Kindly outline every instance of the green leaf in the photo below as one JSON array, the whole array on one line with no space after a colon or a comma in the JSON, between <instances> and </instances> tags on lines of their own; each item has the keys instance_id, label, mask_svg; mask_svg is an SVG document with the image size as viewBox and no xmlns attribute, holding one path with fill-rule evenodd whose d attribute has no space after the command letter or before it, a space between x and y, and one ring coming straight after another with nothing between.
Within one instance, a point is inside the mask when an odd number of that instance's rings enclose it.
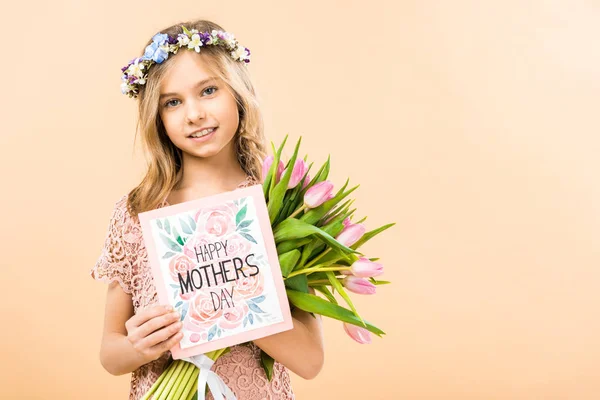
<instances>
[{"instance_id":1,"label":"green leaf","mask_svg":"<svg viewBox=\"0 0 600 400\"><path fill-rule=\"evenodd\" d=\"M358 318L362 321L362 319L358 313L350 298L345 290L343 286L338 280L334 272L332 271L327 271L326 274L333 288L337 290L338 292L350 307L354 314Z\"/></svg>"},{"instance_id":2,"label":"green leaf","mask_svg":"<svg viewBox=\"0 0 600 400\"><path fill-rule=\"evenodd\" d=\"M325 232L321 229L315 226L294 218L288 218L277 227L274 232L274 237L276 244L287 240L304 238L311 235L315 235L333 248L341 251L345 253L357 253L357 252L345 246L340 243L330 235Z\"/></svg>"},{"instance_id":3,"label":"green leaf","mask_svg":"<svg viewBox=\"0 0 600 400\"><path fill-rule=\"evenodd\" d=\"M302 293L309 293L308 282L307 276L304 273L299 275L295 276L284 281L286 287Z\"/></svg>"},{"instance_id":4,"label":"green leaf","mask_svg":"<svg viewBox=\"0 0 600 400\"><path fill-rule=\"evenodd\" d=\"M304 176L298 185L293 189L286 192L286 196L284 197L283 206L279 216L273 225L275 226L287 218L303 204L303 199L304 195L300 196L300 193L304 190L306 190L302 188L302 183L310 171L313 164L312 162L308 167L306 172Z\"/></svg>"},{"instance_id":5,"label":"green leaf","mask_svg":"<svg viewBox=\"0 0 600 400\"><path fill-rule=\"evenodd\" d=\"M273 376L274 359L261 349L261 363L267 377L268 381L271 381Z\"/></svg>"},{"instance_id":6,"label":"green leaf","mask_svg":"<svg viewBox=\"0 0 600 400\"><path fill-rule=\"evenodd\" d=\"M279 182L275 186L269 195L268 210L271 225L273 224L277 218L281 209L284 196L293 171L293 167L286 169ZM301 136L297 143L293 154L288 163L291 166L295 164L302 138Z\"/></svg>"},{"instance_id":7,"label":"green leaf","mask_svg":"<svg viewBox=\"0 0 600 400\"><path fill-rule=\"evenodd\" d=\"M269 181L269 185L262 185L265 190L265 199L270 201L276 182L276 176L278 168L279 162L281 159L281 154L289 135L286 135L280 146L276 152L272 142L272 147L274 155L274 159L268 174L270 177Z\"/></svg>"},{"instance_id":8,"label":"green leaf","mask_svg":"<svg viewBox=\"0 0 600 400\"><path fill-rule=\"evenodd\" d=\"M296 307L307 312L312 312L324 316L332 318L358 326L363 327L361 320L356 317L352 311L323 299L313 294L296 291L288 288L286 291L288 296L288 300ZM365 320L367 330L380 337L386 333Z\"/></svg>"},{"instance_id":9,"label":"green leaf","mask_svg":"<svg viewBox=\"0 0 600 400\"><path fill-rule=\"evenodd\" d=\"M300 256L300 251L296 249L279 255L278 257L281 268L282 276L287 277L294 268Z\"/></svg>"},{"instance_id":10,"label":"green leaf","mask_svg":"<svg viewBox=\"0 0 600 400\"><path fill-rule=\"evenodd\" d=\"M287 252L296 249L298 249L304 245L311 242L314 239L310 237L306 237L308 238L296 239L291 240L280 242L282 243L277 244L277 250L278 254L286 253Z\"/></svg>"},{"instance_id":11,"label":"green leaf","mask_svg":"<svg viewBox=\"0 0 600 400\"><path fill-rule=\"evenodd\" d=\"M388 224L373 230L366 233L355 243L351 246L349 246L353 249L356 249L363 245L366 242L378 234L395 225L397 223L392 223Z\"/></svg>"},{"instance_id":12,"label":"green leaf","mask_svg":"<svg viewBox=\"0 0 600 400\"><path fill-rule=\"evenodd\" d=\"M392 283L390 281L376 280L372 277L368 279L375 285L381 285L388 284Z\"/></svg>"},{"instance_id":13,"label":"green leaf","mask_svg":"<svg viewBox=\"0 0 600 400\"><path fill-rule=\"evenodd\" d=\"M331 303L338 304L337 300L333 295L327 286L314 286L313 288L318 291L324 294L328 299Z\"/></svg>"},{"instance_id":14,"label":"green leaf","mask_svg":"<svg viewBox=\"0 0 600 400\"><path fill-rule=\"evenodd\" d=\"M239 225L241 221L243 221L246 215L247 209L247 205L244 205L238 212L236 216L236 225Z\"/></svg>"}]
</instances>

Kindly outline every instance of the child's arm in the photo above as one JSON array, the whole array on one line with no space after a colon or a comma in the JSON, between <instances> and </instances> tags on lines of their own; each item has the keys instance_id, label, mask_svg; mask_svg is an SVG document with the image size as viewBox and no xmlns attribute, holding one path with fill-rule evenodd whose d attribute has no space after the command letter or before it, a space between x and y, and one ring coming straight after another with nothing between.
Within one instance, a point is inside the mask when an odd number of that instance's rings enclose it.
<instances>
[{"instance_id":1,"label":"child's arm","mask_svg":"<svg viewBox=\"0 0 600 400\"><path fill-rule=\"evenodd\" d=\"M165 352L174 346L181 338L179 319L177 313L170 313L164 305L156 305L148 308L134 315L131 295L125 293L118 283L114 281L109 284L106 303L104 329L100 353L100 361L104 368L113 375L122 375L133 371L143 365L159 358Z\"/></svg>"},{"instance_id":2,"label":"child's arm","mask_svg":"<svg viewBox=\"0 0 600 400\"><path fill-rule=\"evenodd\" d=\"M292 312L293 329L255 340L254 343L273 358L304 379L312 379L316 377L322 368L324 361L324 347L323 332L321 316L316 313L314 318L311 314L296 308ZM310 293L315 294L314 289L310 288Z\"/></svg>"}]
</instances>

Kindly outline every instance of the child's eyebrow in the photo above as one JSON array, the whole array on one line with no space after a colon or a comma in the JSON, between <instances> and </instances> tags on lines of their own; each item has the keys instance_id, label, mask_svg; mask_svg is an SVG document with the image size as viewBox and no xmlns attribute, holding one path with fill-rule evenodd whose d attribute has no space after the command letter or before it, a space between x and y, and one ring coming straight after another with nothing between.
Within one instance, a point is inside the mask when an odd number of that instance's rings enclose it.
<instances>
[{"instance_id":1,"label":"child's eyebrow","mask_svg":"<svg viewBox=\"0 0 600 400\"><path fill-rule=\"evenodd\" d=\"M195 88L199 87L207 83L208 82L219 79L216 77L209 77L207 78L202 80L194 85ZM177 95L177 93L173 92L169 92L171 93L166 93L160 94L159 99L160 100L164 98L165 97Z\"/></svg>"}]
</instances>

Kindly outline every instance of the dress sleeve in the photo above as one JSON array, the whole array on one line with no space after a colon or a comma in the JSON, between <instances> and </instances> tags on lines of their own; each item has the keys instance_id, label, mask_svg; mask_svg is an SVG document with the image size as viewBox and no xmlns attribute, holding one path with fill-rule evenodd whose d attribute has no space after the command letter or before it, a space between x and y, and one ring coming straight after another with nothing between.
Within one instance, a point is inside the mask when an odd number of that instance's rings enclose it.
<instances>
[{"instance_id":1,"label":"dress sleeve","mask_svg":"<svg viewBox=\"0 0 600 400\"><path fill-rule=\"evenodd\" d=\"M96 280L108 283L116 280L120 285L126 294L131 294L132 270L132 266L129 258L126 253L123 241L123 235L124 219L126 218L125 197L123 197L115 204L108 226L103 247L94 267L90 271L90 276Z\"/></svg>"}]
</instances>

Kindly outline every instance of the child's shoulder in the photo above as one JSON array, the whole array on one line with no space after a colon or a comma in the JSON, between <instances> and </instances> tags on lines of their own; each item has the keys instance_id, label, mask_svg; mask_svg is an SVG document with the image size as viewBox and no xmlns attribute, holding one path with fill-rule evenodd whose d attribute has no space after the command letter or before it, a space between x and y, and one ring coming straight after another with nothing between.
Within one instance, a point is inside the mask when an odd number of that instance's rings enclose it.
<instances>
[{"instance_id":1,"label":"child's shoulder","mask_svg":"<svg viewBox=\"0 0 600 400\"><path fill-rule=\"evenodd\" d=\"M113 204L113 219L115 219L122 223L128 222L132 217L129 211L128 206L128 202L129 194L124 194L117 199Z\"/></svg>"}]
</instances>

